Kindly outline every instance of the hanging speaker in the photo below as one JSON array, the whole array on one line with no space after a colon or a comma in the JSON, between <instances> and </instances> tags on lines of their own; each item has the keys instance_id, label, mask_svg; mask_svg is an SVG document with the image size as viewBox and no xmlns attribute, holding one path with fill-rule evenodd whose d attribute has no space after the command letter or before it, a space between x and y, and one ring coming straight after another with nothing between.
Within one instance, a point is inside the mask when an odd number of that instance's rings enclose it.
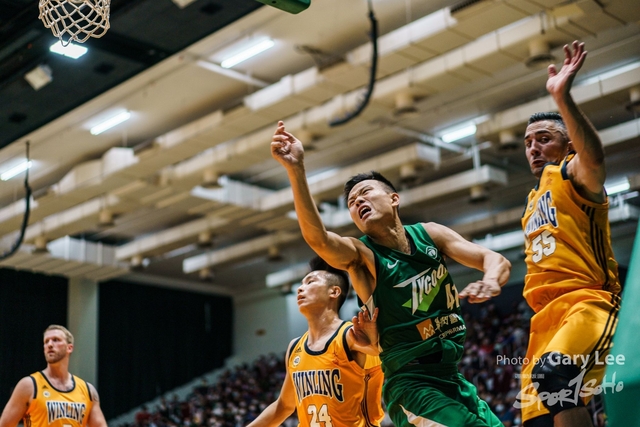
<instances>
[{"instance_id":1,"label":"hanging speaker","mask_svg":"<svg viewBox=\"0 0 640 427\"><path fill-rule=\"evenodd\" d=\"M311 0L256 0L266 5L272 6L290 13L296 14L305 10L310 6Z\"/></svg>"}]
</instances>

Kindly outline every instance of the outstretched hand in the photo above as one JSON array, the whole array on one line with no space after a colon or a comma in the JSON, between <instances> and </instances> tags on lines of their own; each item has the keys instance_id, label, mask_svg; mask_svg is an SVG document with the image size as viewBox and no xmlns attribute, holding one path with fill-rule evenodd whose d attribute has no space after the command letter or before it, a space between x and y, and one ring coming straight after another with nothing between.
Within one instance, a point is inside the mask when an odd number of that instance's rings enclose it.
<instances>
[{"instance_id":1,"label":"outstretched hand","mask_svg":"<svg viewBox=\"0 0 640 427\"><path fill-rule=\"evenodd\" d=\"M302 143L292 134L286 131L283 121L279 121L278 126L273 136L271 144L271 150L272 156L286 168L302 164L304 153Z\"/></svg>"},{"instance_id":2,"label":"outstretched hand","mask_svg":"<svg viewBox=\"0 0 640 427\"><path fill-rule=\"evenodd\" d=\"M584 43L579 43L575 40L572 44L573 52L568 45L564 46L565 59L561 68L558 72L554 64L548 66L548 78L546 86L549 93L553 96L564 96L568 95L572 85L573 80L585 61L587 53L584 49Z\"/></svg>"},{"instance_id":3,"label":"outstretched hand","mask_svg":"<svg viewBox=\"0 0 640 427\"><path fill-rule=\"evenodd\" d=\"M376 323L378 315L378 308L375 309L371 317L366 307L352 318L353 327L352 329L355 343L363 347L371 346L371 345L375 346L378 342L378 332Z\"/></svg>"},{"instance_id":4,"label":"outstretched hand","mask_svg":"<svg viewBox=\"0 0 640 427\"><path fill-rule=\"evenodd\" d=\"M501 292L501 287L497 281L477 281L470 284L459 293L459 298L466 298L471 303L481 303L486 301L495 296L499 295Z\"/></svg>"}]
</instances>

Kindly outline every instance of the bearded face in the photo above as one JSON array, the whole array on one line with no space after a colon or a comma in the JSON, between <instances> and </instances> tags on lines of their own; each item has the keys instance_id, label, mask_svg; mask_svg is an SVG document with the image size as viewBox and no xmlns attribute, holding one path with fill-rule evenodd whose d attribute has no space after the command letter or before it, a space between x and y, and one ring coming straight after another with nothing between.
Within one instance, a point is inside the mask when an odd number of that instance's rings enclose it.
<instances>
[{"instance_id":1,"label":"bearded face","mask_svg":"<svg viewBox=\"0 0 640 427\"><path fill-rule=\"evenodd\" d=\"M67 342L64 332L60 330L48 330L44 336L44 355L47 362L49 364L57 363L69 355L72 351L73 345Z\"/></svg>"}]
</instances>

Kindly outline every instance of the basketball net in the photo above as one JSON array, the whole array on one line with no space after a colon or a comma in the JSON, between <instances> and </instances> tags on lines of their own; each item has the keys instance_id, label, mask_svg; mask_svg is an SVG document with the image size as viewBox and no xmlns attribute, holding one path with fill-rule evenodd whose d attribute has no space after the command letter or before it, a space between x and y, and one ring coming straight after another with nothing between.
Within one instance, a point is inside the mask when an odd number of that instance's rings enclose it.
<instances>
[{"instance_id":1,"label":"basketball net","mask_svg":"<svg viewBox=\"0 0 640 427\"><path fill-rule=\"evenodd\" d=\"M39 0L39 16L46 28L50 28L55 36L59 38L63 46L66 46L73 41L83 43L90 37L100 38L106 33L109 28L110 0Z\"/></svg>"}]
</instances>

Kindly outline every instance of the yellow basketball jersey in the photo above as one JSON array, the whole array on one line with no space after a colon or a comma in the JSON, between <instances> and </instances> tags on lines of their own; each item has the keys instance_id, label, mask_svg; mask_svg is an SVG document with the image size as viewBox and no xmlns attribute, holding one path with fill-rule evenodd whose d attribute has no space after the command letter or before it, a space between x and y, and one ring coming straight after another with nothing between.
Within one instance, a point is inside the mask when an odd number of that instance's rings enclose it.
<instances>
[{"instance_id":1,"label":"yellow basketball jersey","mask_svg":"<svg viewBox=\"0 0 640 427\"><path fill-rule=\"evenodd\" d=\"M93 404L87 382L73 375L73 388L69 391L65 392L55 389L49 382L43 372L36 372L30 376L34 383L34 394L23 421L25 427L85 427Z\"/></svg>"},{"instance_id":2,"label":"yellow basketball jersey","mask_svg":"<svg viewBox=\"0 0 640 427\"><path fill-rule=\"evenodd\" d=\"M324 349L320 351L312 351L307 347L308 332L303 335L291 349L288 362L289 375L295 388L299 426L306 427L366 427L374 425L368 418L365 394L368 385L365 379L367 372L352 358L347 342L346 333L351 326L351 322L344 322L328 341ZM369 410L376 415L375 410Z\"/></svg>"},{"instance_id":3,"label":"yellow basketball jersey","mask_svg":"<svg viewBox=\"0 0 640 427\"><path fill-rule=\"evenodd\" d=\"M571 154L558 165L546 165L537 186L529 193L522 221L525 238L525 245L527 272L525 279L524 297L536 313L549 302L560 295L573 290L586 288L601 289L619 294L620 288L617 263L614 258L611 246L608 212L609 203L599 204L586 200L578 194L567 175L567 165L575 155Z\"/></svg>"},{"instance_id":4,"label":"yellow basketball jersey","mask_svg":"<svg viewBox=\"0 0 640 427\"><path fill-rule=\"evenodd\" d=\"M382 370L380 358L376 356L371 356L367 355L365 366L365 397L363 401L363 413L367 415L368 422L367 426L379 426L383 421L385 414L381 404L382 400L382 390L384 382L384 375Z\"/></svg>"}]
</instances>

